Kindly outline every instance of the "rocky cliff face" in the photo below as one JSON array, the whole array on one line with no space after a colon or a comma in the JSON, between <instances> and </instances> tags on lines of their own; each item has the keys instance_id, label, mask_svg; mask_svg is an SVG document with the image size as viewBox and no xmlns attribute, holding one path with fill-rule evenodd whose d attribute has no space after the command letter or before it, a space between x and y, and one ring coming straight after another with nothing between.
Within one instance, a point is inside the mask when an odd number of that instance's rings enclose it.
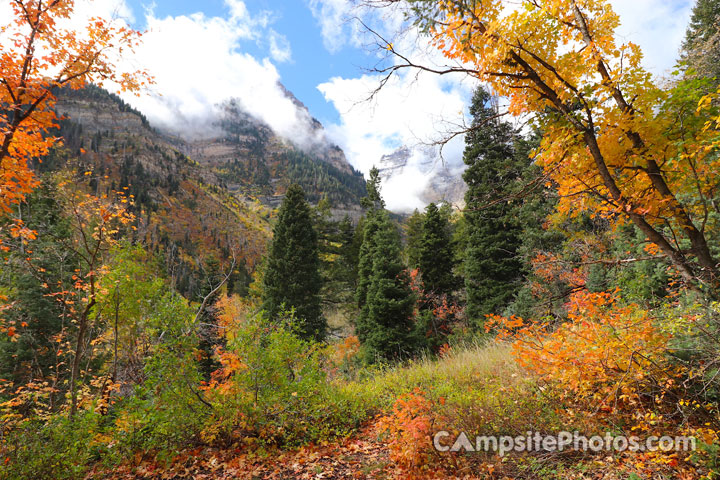
<instances>
[{"instance_id":1,"label":"rocky cliff face","mask_svg":"<svg viewBox=\"0 0 720 480\"><path fill-rule=\"evenodd\" d=\"M136 135L145 135L152 132L150 125L138 112L132 110L119 100L93 90L82 93L71 93L61 94L56 105L56 110L60 117L68 119L93 132L101 132L105 131Z\"/></svg>"},{"instance_id":2,"label":"rocky cliff face","mask_svg":"<svg viewBox=\"0 0 720 480\"><path fill-rule=\"evenodd\" d=\"M402 174L412 155L412 151L407 147L403 146L391 154L385 155L381 158L378 167L382 179L388 179L395 176L402 175Z\"/></svg>"}]
</instances>

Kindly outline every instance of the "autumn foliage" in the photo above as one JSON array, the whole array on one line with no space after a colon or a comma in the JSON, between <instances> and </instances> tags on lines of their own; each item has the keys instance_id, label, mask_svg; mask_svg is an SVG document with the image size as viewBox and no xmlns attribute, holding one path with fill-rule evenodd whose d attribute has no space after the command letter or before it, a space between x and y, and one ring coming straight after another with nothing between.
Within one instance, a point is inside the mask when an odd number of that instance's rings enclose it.
<instances>
[{"instance_id":1,"label":"autumn foliage","mask_svg":"<svg viewBox=\"0 0 720 480\"><path fill-rule=\"evenodd\" d=\"M13 205L24 199L37 183L28 162L42 159L60 140L49 133L57 120L53 107L57 90L64 87L78 89L91 82L101 85L117 85L122 91L137 91L150 80L144 71L121 72L117 69L120 56L136 47L140 39L140 33L100 18L90 18L82 29L74 30L69 24L74 12L74 0L17 0L10 3L15 16L0 27L0 213L8 213Z\"/></svg>"},{"instance_id":2,"label":"autumn foliage","mask_svg":"<svg viewBox=\"0 0 720 480\"><path fill-rule=\"evenodd\" d=\"M136 47L141 35L112 21L90 18L82 30L68 28L75 16L73 0L13 0L13 22L0 26L0 236L7 267L0 276L0 356L10 359L0 379L0 476L15 478L321 478L584 478L716 478L720 463L719 334L717 239L720 231L720 116L718 96L686 83L661 89L642 67L639 47L615 41L619 20L606 0L377 0L382 4L410 3L438 49L509 102L510 114L531 117L541 136L532 155L536 164L508 175L507 156L529 165L528 148L508 148L512 142L532 142L497 120L489 92L475 97L473 128L507 128L503 141L488 135L470 155L478 172L488 166L489 151L498 150L493 176L466 176L467 183L483 183L482 201L518 203L488 228L482 202L469 203L461 217L430 208L417 270L406 269L402 241L380 195L380 170L372 169L363 228L356 230L348 217L338 238L330 234L330 221L303 201L302 230L315 243L315 226L325 226L325 256L314 246L301 255L313 273L303 277L292 242L247 285L236 260L255 270L272 216L222 185L204 183L206 171L166 145L167 186L131 183L128 171L139 181L155 165L143 156L158 144L134 145L130 135L103 151L94 138L93 152L62 152L61 168L36 178L32 167L59 147L54 95L62 88L79 89L90 82L135 92L151 81L143 71L120 72L121 54ZM438 452L432 445L437 431L501 437L575 430L595 434L694 436L701 446L697 452L511 452L502 459L494 452ZM468 263L501 251L513 263L507 283L485 274L489 288L477 298L499 292L485 323L468 312L473 287ZM512 227L512 241L501 238L487 251L468 240L480 230L489 235ZM484 198L512 176L511 199ZM332 281L358 293L356 302L339 301ZM308 309L322 322L321 336L307 333ZM657 276L652 284L628 266L639 264ZM647 296L625 291L624 284L644 284ZM177 225L167 230L156 217L170 216ZM118 169L119 149L125 158L139 157ZM145 206L135 204L132 192L145 196ZM325 335L325 314L336 314ZM302 198L299 187L287 191Z\"/></svg>"},{"instance_id":3,"label":"autumn foliage","mask_svg":"<svg viewBox=\"0 0 720 480\"><path fill-rule=\"evenodd\" d=\"M614 33L620 21L607 0L578 1L574 0L522 1L510 8L501 0L482 1L451 0L437 2L432 6L417 6L428 16L435 44L445 55L466 65L470 74L489 85L497 95L509 98L509 113L516 115L534 115L544 133L540 148L535 153L536 160L555 183L560 194L559 211L571 217L586 211L616 221L623 219L631 222L644 233L675 266L686 281L692 284L699 280L710 289L717 288L718 268L710 248L706 229L710 199L717 191L718 156L710 154L716 149L717 130L714 109L706 110L710 100L702 100L700 110L680 108L668 98L670 93L659 88L641 64L642 54L638 46L631 43L619 44ZM686 250L664 230L668 224L691 246Z\"/></svg>"},{"instance_id":4,"label":"autumn foliage","mask_svg":"<svg viewBox=\"0 0 720 480\"><path fill-rule=\"evenodd\" d=\"M378 425L379 430L387 436L387 444L390 451L391 459L412 475L421 475L435 459L435 453L432 446L432 436L435 430L436 415L434 411L432 402L420 388L416 388L413 392L402 395L396 400L391 413L381 419Z\"/></svg>"},{"instance_id":5,"label":"autumn foliage","mask_svg":"<svg viewBox=\"0 0 720 480\"><path fill-rule=\"evenodd\" d=\"M568 321L556 326L548 323L528 321L516 317L504 318L493 315L487 325L488 330L498 328L500 339L507 339L512 342L514 356L522 366L544 378L562 385L570 400L594 403L600 412L612 412L616 409L632 409L636 407L633 403L638 401L637 386L647 380L648 370L660 361L669 336L658 329L651 314L637 305L617 305L618 297L614 294L581 292L574 295L568 305Z\"/></svg>"},{"instance_id":6,"label":"autumn foliage","mask_svg":"<svg viewBox=\"0 0 720 480\"><path fill-rule=\"evenodd\" d=\"M561 403L561 412L566 422L581 425L588 430L617 429L647 438L651 435L687 435L709 444L715 443L718 432L716 407L699 399L686 379L687 370L682 365L674 364L668 357L668 346L672 336L669 329L660 328L656 315L635 304L623 304L616 291L611 293L580 292L573 295L568 304L568 321L558 325L510 317L490 316L487 328L496 330L499 340L511 342L514 358L522 367L544 381ZM648 474L668 465L677 467L690 458L678 453L651 452L640 456L620 459ZM695 467L684 465L690 472Z\"/></svg>"}]
</instances>

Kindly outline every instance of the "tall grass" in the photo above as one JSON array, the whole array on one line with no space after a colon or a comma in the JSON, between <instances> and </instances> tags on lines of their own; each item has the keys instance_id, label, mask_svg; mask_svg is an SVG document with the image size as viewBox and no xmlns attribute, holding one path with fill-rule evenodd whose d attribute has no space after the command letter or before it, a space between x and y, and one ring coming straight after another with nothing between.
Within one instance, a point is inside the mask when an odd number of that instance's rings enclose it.
<instances>
[{"instance_id":1,"label":"tall grass","mask_svg":"<svg viewBox=\"0 0 720 480\"><path fill-rule=\"evenodd\" d=\"M351 398L366 411L368 418L374 413L389 412L396 401L403 394L419 391L436 405L439 415L450 429L462 430L471 433L523 434L529 430L553 430L560 427L553 400L540 385L517 365L511 354L509 346L493 342L471 344L454 348L442 358L423 358L400 365L367 371L360 378L349 381L338 381L338 387L344 396Z\"/></svg>"}]
</instances>

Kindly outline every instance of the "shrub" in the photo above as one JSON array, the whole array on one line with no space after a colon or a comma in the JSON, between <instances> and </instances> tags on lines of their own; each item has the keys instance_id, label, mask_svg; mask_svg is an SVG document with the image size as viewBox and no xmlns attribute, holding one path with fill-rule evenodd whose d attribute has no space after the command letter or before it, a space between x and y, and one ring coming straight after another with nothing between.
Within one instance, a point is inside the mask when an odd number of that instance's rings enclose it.
<instances>
[{"instance_id":1,"label":"shrub","mask_svg":"<svg viewBox=\"0 0 720 480\"><path fill-rule=\"evenodd\" d=\"M0 464L0 478L11 480L42 479L74 479L83 477L90 463L99 459L106 452L103 443L97 439L100 416L90 411L81 411L72 420L66 416L55 416L48 420L37 420L25 422L5 438L0 446L1 459Z\"/></svg>"},{"instance_id":2,"label":"shrub","mask_svg":"<svg viewBox=\"0 0 720 480\"><path fill-rule=\"evenodd\" d=\"M693 436L708 444L717 443L717 406L699 400L692 392L692 369L677 360L670 347L678 322L658 318L658 312L650 312L635 304L622 305L617 292L597 293L583 292L573 295L568 305L569 320L555 327L545 324L528 322L520 318L491 317L490 327L498 329L500 337L511 342L516 360L528 371L536 375L558 393L561 402L558 409L567 421L584 424L586 432L624 431L639 436ZM677 471L697 471L695 462L702 456L706 459L712 457L712 448L706 448L693 458L665 452L647 452L641 456L626 456L620 459L648 474L672 467ZM681 315L682 322L697 325L695 321Z\"/></svg>"},{"instance_id":3,"label":"shrub","mask_svg":"<svg viewBox=\"0 0 720 480\"><path fill-rule=\"evenodd\" d=\"M150 320L149 328L158 333L159 340L151 348L143 369L144 381L133 389L132 395L116 404L111 411L114 421L114 441L117 449L131 455L138 451L156 451L161 458L169 458L194 441L201 430L203 422L211 413L210 405L200 395L201 376L198 364L198 337L192 333L193 313L185 300L175 294L166 294L158 305L155 314Z\"/></svg>"},{"instance_id":4,"label":"shrub","mask_svg":"<svg viewBox=\"0 0 720 480\"><path fill-rule=\"evenodd\" d=\"M662 364L669 335L655 327L653 316L635 304L624 306L619 305L615 294L582 292L574 295L568 305L568 321L554 329L548 323L532 323L516 317L504 318L492 316L488 328L499 327L500 336L512 340L514 357L522 367L557 385L561 385L566 400L584 406L590 411L598 410L605 413L629 412L635 410L643 399L641 389L649 386L657 365Z\"/></svg>"},{"instance_id":5,"label":"shrub","mask_svg":"<svg viewBox=\"0 0 720 480\"><path fill-rule=\"evenodd\" d=\"M432 436L436 430L435 425L438 421L433 403L419 387L412 392L401 395L394 404L391 413L382 417L379 422L379 431L386 436L391 460L411 474L418 474L430 467L437 454L433 449ZM444 404L444 399L438 402Z\"/></svg>"},{"instance_id":6,"label":"shrub","mask_svg":"<svg viewBox=\"0 0 720 480\"><path fill-rule=\"evenodd\" d=\"M330 363L328 346L301 339L298 334L297 325L292 312L287 312L278 320L270 321L261 314L251 314L238 298L221 300L221 323L226 333L227 347L216 352L221 368L214 373L211 382L205 389L215 408L215 424L206 429L206 438L212 441L226 436L252 438L267 443L298 445L338 435L345 435L358 425L358 405L353 399L331 385L327 373Z\"/></svg>"}]
</instances>

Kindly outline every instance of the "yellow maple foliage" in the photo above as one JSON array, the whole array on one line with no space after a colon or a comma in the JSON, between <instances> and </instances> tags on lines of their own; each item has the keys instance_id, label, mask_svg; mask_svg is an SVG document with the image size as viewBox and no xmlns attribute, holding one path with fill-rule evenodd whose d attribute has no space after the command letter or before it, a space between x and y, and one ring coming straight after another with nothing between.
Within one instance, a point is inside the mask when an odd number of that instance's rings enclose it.
<instances>
[{"instance_id":1,"label":"yellow maple foliage","mask_svg":"<svg viewBox=\"0 0 720 480\"><path fill-rule=\"evenodd\" d=\"M538 119L545 137L535 155L536 160L556 183L561 197L558 208L561 214L572 215L588 210L613 220L624 219L632 221L673 264L687 282L717 288L719 275L717 263L710 250L705 230L709 206L707 200L717 188L720 163L717 153L718 123L710 122L705 128L684 133L685 142L667 133L677 127L678 117L662 109L669 95L654 83L652 77L641 65L642 53L637 45L630 43L618 44L615 33L619 20L608 0L521 0L514 2L499 0L445 0L422 2L410 0L417 10L429 15L434 44L448 57L460 62L469 73L509 100L509 112L515 115L531 115ZM711 101L706 98L695 115L707 113ZM675 231L675 237L664 230L669 226Z\"/></svg>"}]
</instances>

